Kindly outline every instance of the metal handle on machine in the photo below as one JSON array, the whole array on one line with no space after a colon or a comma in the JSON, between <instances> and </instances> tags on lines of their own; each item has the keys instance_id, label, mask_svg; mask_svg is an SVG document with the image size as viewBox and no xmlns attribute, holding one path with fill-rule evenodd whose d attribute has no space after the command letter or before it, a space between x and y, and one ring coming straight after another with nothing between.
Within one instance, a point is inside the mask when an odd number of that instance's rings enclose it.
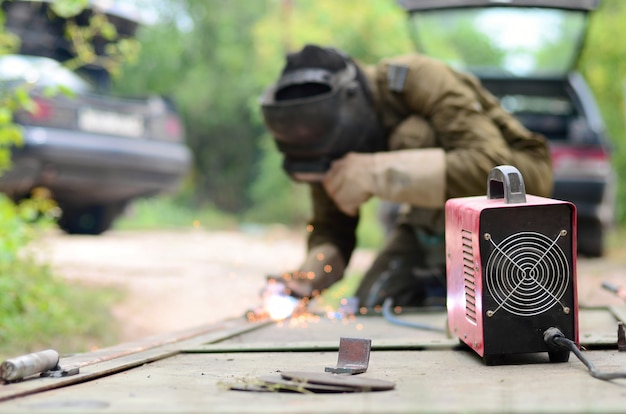
<instances>
[{"instance_id":1,"label":"metal handle on machine","mask_svg":"<svg viewBox=\"0 0 626 414\"><path fill-rule=\"evenodd\" d=\"M488 199L493 199L504 198L507 204L522 203L526 203L526 192L523 178L520 172L516 167L509 165L502 165L493 168L489 173L487 187L487 195Z\"/></svg>"}]
</instances>

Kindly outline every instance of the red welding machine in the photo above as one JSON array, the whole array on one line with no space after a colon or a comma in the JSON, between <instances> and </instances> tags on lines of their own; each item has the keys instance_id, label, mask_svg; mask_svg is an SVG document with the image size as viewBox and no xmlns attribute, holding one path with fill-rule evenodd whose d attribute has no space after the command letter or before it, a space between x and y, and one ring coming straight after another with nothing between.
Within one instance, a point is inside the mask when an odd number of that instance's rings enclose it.
<instances>
[{"instance_id":1,"label":"red welding machine","mask_svg":"<svg viewBox=\"0 0 626 414\"><path fill-rule=\"evenodd\" d=\"M486 365L503 364L506 355L542 352L548 352L551 362L566 362L569 358L569 351L550 349L544 341L543 334L550 327L558 328L565 336L578 344L578 312L576 282L576 208L572 203L526 194L523 178L514 166L498 166L490 172L487 184L487 196L467 197L450 199L446 204L447 303L449 330L483 358Z\"/></svg>"}]
</instances>

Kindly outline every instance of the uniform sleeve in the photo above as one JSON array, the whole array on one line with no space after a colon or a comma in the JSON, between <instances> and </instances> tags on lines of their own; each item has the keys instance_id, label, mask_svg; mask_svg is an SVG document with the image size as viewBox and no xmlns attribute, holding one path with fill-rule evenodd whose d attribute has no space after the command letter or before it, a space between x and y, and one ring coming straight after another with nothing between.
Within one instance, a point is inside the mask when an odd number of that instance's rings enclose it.
<instances>
[{"instance_id":1,"label":"uniform sleeve","mask_svg":"<svg viewBox=\"0 0 626 414\"><path fill-rule=\"evenodd\" d=\"M338 247L346 263L348 263L356 244L356 231L358 223L358 217L352 217L345 214L338 209L333 201L324 190L321 184L310 184L313 207L313 216L309 224L308 251L315 247L326 243L330 243Z\"/></svg>"},{"instance_id":2,"label":"uniform sleeve","mask_svg":"<svg viewBox=\"0 0 626 414\"><path fill-rule=\"evenodd\" d=\"M486 188L486 180L489 172L494 166L513 163L511 151L500 131L483 109L475 92L443 63L423 56L408 56L397 58L392 63L406 65L408 69L403 90L395 93L406 108L407 112L421 116L429 121L437 137L438 144L446 153L446 198L485 194Z\"/></svg>"}]
</instances>

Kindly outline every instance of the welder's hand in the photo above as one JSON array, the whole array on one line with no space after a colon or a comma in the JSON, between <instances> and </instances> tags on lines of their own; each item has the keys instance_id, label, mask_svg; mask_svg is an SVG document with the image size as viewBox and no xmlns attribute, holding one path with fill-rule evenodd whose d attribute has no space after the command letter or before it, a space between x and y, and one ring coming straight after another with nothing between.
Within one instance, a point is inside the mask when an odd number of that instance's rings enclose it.
<instances>
[{"instance_id":1,"label":"welder's hand","mask_svg":"<svg viewBox=\"0 0 626 414\"><path fill-rule=\"evenodd\" d=\"M277 275L270 275L266 277L266 284L260 293L263 303L264 313L269 314L272 319L282 319L307 308L310 300L322 294L323 291L342 277L346 266L345 262L338 248L329 242L310 248L305 259L297 271L287 272Z\"/></svg>"},{"instance_id":2,"label":"welder's hand","mask_svg":"<svg viewBox=\"0 0 626 414\"><path fill-rule=\"evenodd\" d=\"M266 284L262 290L261 296L280 295L287 296L291 296L298 299L312 297L312 283L308 281L303 273L298 271L292 271L274 275L268 275L266 278Z\"/></svg>"},{"instance_id":3,"label":"welder's hand","mask_svg":"<svg viewBox=\"0 0 626 414\"><path fill-rule=\"evenodd\" d=\"M371 198L374 193L374 154L353 153L349 153L340 159L333 162L330 168L324 177L323 184L326 191L341 211L350 216L356 216L361 205Z\"/></svg>"},{"instance_id":4,"label":"welder's hand","mask_svg":"<svg viewBox=\"0 0 626 414\"><path fill-rule=\"evenodd\" d=\"M375 153L371 154L351 153L334 162L324 178L323 184L325 189L341 211L348 215L355 216L359 207L371 197L376 196L384 200L427 208L442 208L445 202L446 190L446 155L442 148L424 148Z\"/></svg>"},{"instance_id":5,"label":"welder's hand","mask_svg":"<svg viewBox=\"0 0 626 414\"><path fill-rule=\"evenodd\" d=\"M346 267L346 263L341 254L338 247L330 243L324 243L310 249L298 270L267 276L266 290L299 298L312 298L320 295L324 290L343 277L344 272Z\"/></svg>"}]
</instances>

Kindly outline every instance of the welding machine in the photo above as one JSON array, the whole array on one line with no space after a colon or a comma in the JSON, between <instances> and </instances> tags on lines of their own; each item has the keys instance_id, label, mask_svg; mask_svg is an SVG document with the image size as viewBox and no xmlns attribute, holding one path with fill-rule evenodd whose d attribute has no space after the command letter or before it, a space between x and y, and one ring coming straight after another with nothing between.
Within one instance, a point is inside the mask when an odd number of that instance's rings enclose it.
<instances>
[{"instance_id":1,"label":"welding machine","mask_svg":"<svg viewBox=\"0 0 626 414\"><path fill-rule=\"evenodd\" d=\"M570 350L554 349L544 342L544 332L551 327L559 329L565 336L578 344L578 315L576 283L576 208L572 203L526 194L523 177L514 166L503 165L493 169L488 176L487 196L454 198L447 201L445 206L447 271L447 306L449 331L483 358L486 365L502 364L507 355L543 352L548 352L550 362L567 362Z\"/></svg>"}]
</instances>

